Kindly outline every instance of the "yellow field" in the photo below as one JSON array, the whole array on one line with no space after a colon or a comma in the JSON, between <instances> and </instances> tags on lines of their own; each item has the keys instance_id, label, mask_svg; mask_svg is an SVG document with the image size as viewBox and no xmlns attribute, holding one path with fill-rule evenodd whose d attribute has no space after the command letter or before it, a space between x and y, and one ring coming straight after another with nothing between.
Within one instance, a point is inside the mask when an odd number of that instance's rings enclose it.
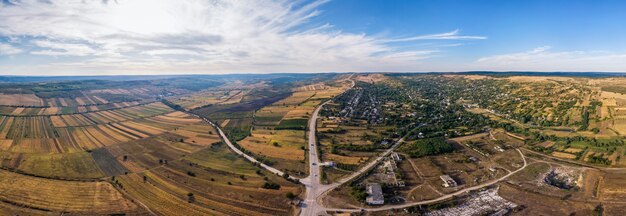
<instances>
[{"instance_id":1,"label":"yellow field","mask_svg":"<svg viewBox=\"0 0 626 216\"><path fill-rule=\"evenodd\" d=\"M0 140L0 150L4 150L4 151L8 150L11 146L13 142L13 140L1 139Z\"/></svg>"},{"instance_id":2,"label":"yellow field","mask_svg":"<svg viewBox=\"0 0 626 216\"><path fill-rule=\"evenodd\" d=\"M59 98L59 102L61 103L61 106L68 106L68 104L65 100L64 98Z\"/></svg>"},{"instance_id":3,"label":"yellow field","mask_svg":"<svg viewBox=\"0 0 626 216\"><path fill-rule=\"evenodd\" d=\"M583 151L583 149L573 148L570 148L572 147L566 149L563 151L570 153L577 153Z\"/></svg>"},{"instance_id":4,"label":"yellow field","mask_svg":"<svg viewBox=\"0 0 626 216\"><path fill-rule=\"evenodd\" d=\"M354 165L358 165L367 160L369 158L365 157L359 157L345 156L328 153L326 154L324 154L324 161L332 161L338 163Z\"/></svg>"},{"instance_id":5,"label":"yellow field","mask_svg":"<svg viewBox=\"0 0 626 216\"><path fill-rule=\"evenodd\" d=\"M33 94L0 94L0 105L29 106L42 106L43 104L43 100Z\"/></svg>"},{"instance_id":6,"label":"yellow field","mask_svg":"<svg viewBox=\"0 0 626 216\"><path fill-rule=\"evenodd\" d=\"M153 135L157 135L162 133L166 131L162 129L161 129L151 126L130 121L119 123L125 126L136 130L139 131Z\"/></svg>"},{"instance_id":7,"label":"yellow field","mask_svg":"<svg viewBox=\"0 0 626 216\"><path fill-rule=\"evenodd\" d=\"M87 102L86 104L84 100L83 102L83 99L79 97L75 98L75 99L78 104L82 106L83 105L87 104Z\"/></svg>"},{"instance_id":8,"label":"yellow field","mask_svg":"<svg viewBox=\"0 0 626 216\"><path fill-rule=\"evenodd\" d=\"M23 111L24 111L25 108L19 107L17 108L14 110L13 110L11 114L14 115L18 115Z\"/></svg>"},{"instance_id":9,"label":"yellow field","mask_svg":"<svg viewBox=\"0 0 626 216\"><path fill-rule=\"evenodd\" d=\"M301 91L299 92L295 92L290 96L286 98L275 103L277 105L281 105L285 106L290 105L298 105L302 103L316 94L316 91Z\"/></svg>"},{"instance_id":10,"label":"yellow field","mask_svg":"<svg viewBox=\"0 0 626 216\"><path fill-rule=\"evenodd\" d=\"M184 113L180 112L173 112L176 113L181 113L185 115L169 115L172 113L155 117L162 120L179 122L190 123L197 123L202 121L201 119L195 118L190 118L190 116Z\"/></svg>"},{"instance_id":11,"label":"yellow field","mask_svg":"<svg viewBox=\"0 0 626 216\"><path fill-rule=\"evenodd\" d=\"M386 80L387 78L382 74L368 74L366 75L360 75L356 77L356 80L369 83L375 83Z\"/></svg>"},{"instance_id":12,"label":"yellow field","mask_svg":"<svg viewBox=\"0 0 626 216\"><path fill-rule=\"evenodd\" d=\"M560 81L569 81L573 80L573 78L567 77L554 77L534 76L511 76L511 77L504 78L507 79L513 82L548 82L553 80Z\"/></svg>"},{"instance_id":13,"label":"yellow field","mask_svg":"<svg viewBox=\"0 0 626 216\"><path fill-rule=\"evenodd\" d=\"M97 101L103 104L105 104L109 102L105 99L101 98L97 96L93 96Z\"/></svg>"},{"instance_id":14,"label":"yellow field","mask_svg":"<svg viewBox=\"0 0 626 216\"><path fill-rule=\"evenodd\" d=\"M224 120L220 123L220 127L222 127L222 128L226 126L230 121L230 119L226 119Z\"/></svg>"},{"instance_id":15,"label":"yellow field","mask_svg":"<svg viewBox=\"0 0 626 216\"><path fill-rule=\"evenodd\" d=\"M54 154L44 153L46 154L23 154L16 168L24 172L41 176L60 177L72 179L81 179L100 178L104 177L89 154L89 153L83 151L74 153Z\"/></svg>"},{"instance_id":16,"label":"yellow field","mask_svg":"<svg viewBox=\"0 0 626 216\"><path fill-rule=\"evenodd\" d=\"M243 98L249 90L235 89L230 90L204 91L177 98L173 100L175 103L180 105L186 108L191 109L207 105L216 104L230 104L239 103Z\"/></svg>"},{"instance_id":17,"label":"yellow field","mask_svg":"<svg viewBox=\"0 0 626 216\"><path fill-rule=\"evenodd\" d=\"M241 146L255 154L263 155L271 157L292 160L304 160L304 150L300 149L300 146L304 146L307 142L304 138L304 131L280 130L273 131L269 130L254 130L252 136L246 138L238 142ZM275 141L278 146L273 145Z\"/></svg>"},{"instance_id":18,"label":"yellow field","mask_svg":"<svg viewBox=\"0 0 626 216\"><path fill-rule=\"evenodd\" d=\"M576 155L571 154L567 153L559 152L553 152L552 155L556 157L568 159L572 159L576 158Z\"/></svg>"},{"instance_id":19,"label":"yellow field","mask_svg":"<svg viewBox=\"0 0 626 216\"><path fill-rule=\"evenodd\" d=\"M104 182L79 182L52 180L27 176L22 175L0 170L0 197L5 200L21 205L60 212L89 213L107 213L136 211L138 208L134 203L126 199L108 183Z\"/></svg>"},{"instance_id":20,"label":"yellow field","mask_svg":"<svg viewBox=\"0 0 626 216\"><path fill-rule=\"evenodd\" d=\"M614 120L614 122L613 129L615 130L622 135L626 135L626 119L617 119L619 120Z\"/></svg>"},{"instance_id":21,"label":"yellow field","mask_svg":"<svg viewBox=\"0 0 626 216\"><path fill-rule=\"evenodd\" d=\"M190 143L205 146L217 142L221 141L221 139L217 133L213 132L213 134L206 134L206 132L196 132L188 130L182 129L179 129L172 131L172 133L186 137L183 142ZM215 131L211 129L210 129L208 131Z\"/></svg>"}]
</instances>

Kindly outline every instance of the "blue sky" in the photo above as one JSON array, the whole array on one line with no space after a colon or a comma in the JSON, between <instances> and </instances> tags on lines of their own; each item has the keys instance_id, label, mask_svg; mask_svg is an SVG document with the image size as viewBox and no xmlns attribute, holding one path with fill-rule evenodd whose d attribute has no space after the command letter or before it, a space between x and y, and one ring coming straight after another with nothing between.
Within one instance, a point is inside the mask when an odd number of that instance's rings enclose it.
<instances>
[{"instance_id":1,"label":"blue sky","mask_svg":"<svg viewBox=\"0 0 626 216\"><path fill-rule=\"evenodd\" d=\"M325 72L360 72L457 71L480 70L509 71L626 71L626 24L626 1L540 0L477 0L467 1L437 0L375 1L371 0L297 1L278 0L220 1L187 0L173 1L161 0L73 1L2 0L0 8L0 74L37 75L138 74L209 73Z\"/></svg>"}]
</instances>

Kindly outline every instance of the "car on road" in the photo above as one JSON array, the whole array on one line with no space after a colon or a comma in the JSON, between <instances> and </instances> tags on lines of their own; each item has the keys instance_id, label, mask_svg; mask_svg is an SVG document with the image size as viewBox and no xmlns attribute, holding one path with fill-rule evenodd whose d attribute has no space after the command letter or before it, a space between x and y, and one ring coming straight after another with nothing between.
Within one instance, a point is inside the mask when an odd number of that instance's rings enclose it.
<instances>
[{"instance_id":1,"label":"car on road","mask_svg":"<svg viewBox=\"0 0 626 216\"><path fill-rule=\"evenodd\" d=\"M313 166L318 165L316 163L312 163Z\"/></svg>"}]
</instances>

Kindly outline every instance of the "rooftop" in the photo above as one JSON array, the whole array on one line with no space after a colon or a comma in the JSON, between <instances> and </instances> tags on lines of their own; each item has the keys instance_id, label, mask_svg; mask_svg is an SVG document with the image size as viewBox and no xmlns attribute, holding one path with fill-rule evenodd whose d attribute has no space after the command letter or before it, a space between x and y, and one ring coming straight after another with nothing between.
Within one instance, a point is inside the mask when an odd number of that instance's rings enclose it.
<instances>
[{"instance_id":1,"label":"rooftop","mask_svg":"<svg viewBox=\"0 0 626 216\"><path fill-rule=\"evenodd\" d=\"M369 204L375 205L379 205L384 204L384 198L380 184L376 183L368 183L366 187L366 192L368 195L366 198L366 202Z\"/></svg>"}]
</instances>

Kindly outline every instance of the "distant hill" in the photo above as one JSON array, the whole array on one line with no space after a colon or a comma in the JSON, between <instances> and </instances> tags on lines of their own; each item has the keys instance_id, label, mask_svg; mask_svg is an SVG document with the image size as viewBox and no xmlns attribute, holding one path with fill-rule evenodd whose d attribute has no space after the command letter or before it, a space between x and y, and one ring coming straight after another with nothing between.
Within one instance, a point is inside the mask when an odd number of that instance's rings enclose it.
<instances>
[{"instance_id":1,"label":"distant hill","mask_svg":"<svg viewBox=\"0 0 626 216\"><path fill-rule=\"evenodd\" d=\"M619 73L615 72L524 72L520 71L506 72L482 71L467 71L469 72L447 73L444 74L459 74L476 75L499 76L556 76L579 77L621 77L626 76L626 73L620 72Z\"/></svg>"}]
</instances>

